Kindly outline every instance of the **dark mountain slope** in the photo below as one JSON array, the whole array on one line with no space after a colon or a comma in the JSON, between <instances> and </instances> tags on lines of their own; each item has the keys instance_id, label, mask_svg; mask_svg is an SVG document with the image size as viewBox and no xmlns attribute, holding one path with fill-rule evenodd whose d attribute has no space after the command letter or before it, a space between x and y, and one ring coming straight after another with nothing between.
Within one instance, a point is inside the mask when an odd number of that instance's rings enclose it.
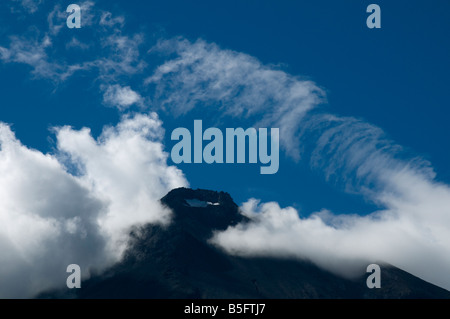
<instances>
[{"instance_id":1,"label":"dark mountain slope","mask_svg":"<svg viewBox=\"0 0 450 319\"><path fill-rule=\"evenodd\" d=\"M381 279L382 287L378 289L369 289L366 285L367 274L363 273L358 279L352 280L345 279L323 270L310 262L286 259L266 258L243 258L229 255L207 242L214 230L221 230L248 219L239 213L238 207L227 193L180 188L169 192L161 201L173 210L174 216L172 223L166 228L154 225L147 225L133 230L130 235L130 245L122 261L102 274L82 282L82 288L74 290L64 289L43 294L39 298L287 298L450 298L450 292L419 279L406 272L391 266L382 266Z\"/></svg>"}]
</instances>

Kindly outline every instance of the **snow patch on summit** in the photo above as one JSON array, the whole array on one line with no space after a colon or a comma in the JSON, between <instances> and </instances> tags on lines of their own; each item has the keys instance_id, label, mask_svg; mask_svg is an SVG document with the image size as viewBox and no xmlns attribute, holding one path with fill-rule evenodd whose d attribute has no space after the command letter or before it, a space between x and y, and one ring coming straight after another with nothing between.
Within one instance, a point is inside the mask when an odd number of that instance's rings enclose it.
<instances>
[{"instance_id":1,"label":"snow patch on summit","mask_svg":"<svg viewBox=\"0 0 450 319\"><path fill-rule=\"evenodd\" d=\"M203 201L196 199L186 199L187 206L194 207L200 207L204 208L208 206L209 205L216 206L221 204L217 202L215 202L215 203Z\"/></svg>"}]
</instances>

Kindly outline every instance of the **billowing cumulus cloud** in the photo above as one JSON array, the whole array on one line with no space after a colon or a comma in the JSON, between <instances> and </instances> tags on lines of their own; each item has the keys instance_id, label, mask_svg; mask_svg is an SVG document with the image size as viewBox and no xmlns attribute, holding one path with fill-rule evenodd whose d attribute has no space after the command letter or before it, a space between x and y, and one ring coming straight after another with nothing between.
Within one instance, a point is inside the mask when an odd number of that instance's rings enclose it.
<instances>
[{"instance_id":1,"label":"billowing cumulus cloud","mask_svg":"<svg viewBox=\"0 0 450 319\"><path fill-rule=\"evenodd\" d=\"M125 247L129 225L149 222L166 224L170 221L170 211L160 206L158 200L172 188L188 185L179 169L166 165L167 156L160 141L163 131L156 114L125 117L116 127L107 127L98 139L93 139L88 128L77 132L69 127L57 128L57 140L58 154L54 155L42 153L23 146L16 138L8 125L0 123L0 245L2 252L0 256L0 297L30 297L45 289L65 284L67 265L76 263L80 265L85 276L93 269L101 269L118 260Z\"/></svg>"},{"instance_id":2,"label":"billowing cumulus cloud","mask_svg":"<svg viewBox=\"0 0 450 319\"><path fill-rule=\"evenodd\" d=\"M106 87L103 96L103 102L107 105L113 106L117 108L122 111L134 104L142 104L142 97L138 93L134 91L128 86L122 87L116 84L112 85Z\"/></svg>"}]
</instances>

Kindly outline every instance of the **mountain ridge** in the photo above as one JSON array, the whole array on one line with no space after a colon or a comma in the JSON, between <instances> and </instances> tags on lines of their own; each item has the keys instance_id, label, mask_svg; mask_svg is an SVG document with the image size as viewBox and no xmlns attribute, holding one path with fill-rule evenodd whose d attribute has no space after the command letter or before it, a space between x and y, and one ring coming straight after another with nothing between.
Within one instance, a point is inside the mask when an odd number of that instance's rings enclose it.
<instances>
[{"instance_id":1,"label":"mountain ridge","mask_svg":"<svg viewBox=\"0 0 450 319\"><path fill-rule=\"evenodd\" d=\"M239 212L239 208L228 193L199 189L179 188L171 191L161 199L161 203L173 210L173 219L171 225L165 226L148 224L134 227L130 233L129 246L120 262L103 272L83 281L81 289L61 289L41 294L37 298L117 298L198 299L244 298L257 299L354 299L377 298L397 299L402 298L414 299L419 298L450 298L450 292L420 279L400 269L390 265L381 265L381 289L369 289L366 285L367 273L353 279L346 279L324 270L309 261L284 258L262 257L241 257L228 254L208 241L214 232L250 220Z\"/></svg>"}]
</instances>

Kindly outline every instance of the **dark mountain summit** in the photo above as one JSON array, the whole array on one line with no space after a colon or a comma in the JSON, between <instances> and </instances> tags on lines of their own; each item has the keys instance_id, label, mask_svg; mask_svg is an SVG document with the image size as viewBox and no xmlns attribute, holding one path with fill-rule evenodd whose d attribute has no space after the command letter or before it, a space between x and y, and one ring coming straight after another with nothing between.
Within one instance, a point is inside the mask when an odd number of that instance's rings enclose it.
<instances>
[{"instance_id":1,"label":"dark mountain summit","mask_svg":"<svg viewBox=\"0 0 450 319\"><path fill-rule=\"evenodd\" d=\"M224 230L229 226L234 225L246 219L239 211L238 207L234 202L228 193L197 189L195 190L184 188L178 188L170 192L160 200L163 204L172 209L174 213L174 223L175 228L181 226L185 232L189 233L197 238L206 240L211 237L213 230Z\"/></svg>"},{"instance_id":2,"label":"dark mountain summit","mask_svg":"<svg viewBox=\"0 0 450 319\"><path fill-rule=\"evenodd\" d=\"M161 199L162 203L172 209L174 214L172 222L169 226L148 225L134 229L130 234L130 243L123 260L103 273L82 282L82 289L63 289L42 294L39 298L283 298L287 299L294 298L450 298L450 292L426 282L410 274L392 266L382 266L381 277L382 285L380 289L369 289L366 285L367 274L362 274L359 278L352 280L342 278L320 268L309 262L289 259L265 258L244 258L229 255L207 242L214 230L225 230L228 226L249 220L239 213L238 207L228 193L180 188L171 191Z\"/></svg>"}]
</instances>

